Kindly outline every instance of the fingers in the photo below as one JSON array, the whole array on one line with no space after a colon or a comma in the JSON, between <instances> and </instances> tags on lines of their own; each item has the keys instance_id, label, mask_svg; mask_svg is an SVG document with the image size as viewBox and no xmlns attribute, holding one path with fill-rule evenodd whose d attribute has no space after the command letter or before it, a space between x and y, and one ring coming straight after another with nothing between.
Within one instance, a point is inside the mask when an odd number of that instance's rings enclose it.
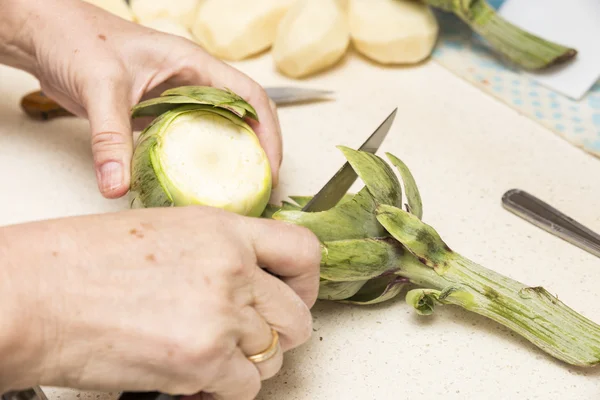
<instances>
[{"instance_id":1,"label":"fingers","mask_svg":"<svg viewBox=\"0 0 600 400\"><path fill-rule=\"evenodd\" d=\"M242 313L243 322L242 331L242 338L239 345L240 349L247 357L261 353L270 348L273 340L273 335L271 327L263 317L252 307L245 307ZM275 355L267 360L255 364L260 374L261 380L265 380L271 378L281 369L283 362L283 352L278 343Z\"/></svg>"},{"instance_id":2,"label":"fingers","mask_svg":"<svg viewBox=\"0 0 600 400\"><path fill-rule=\"evenodd\" d=\"M214 382L202 391L211 394L210 398L217 400L252 400L256 398L261 388L261 384L259 372L253 363L247 359L240 349L237 349L232 356L220 369L222 373Z\"/></svg>"},{"instance_id":3,"label":"fingers","mask_svg":"<svg viewBox=\"0 0 600 400\"><path fill-rule=\"evenodd\" d=\"M248 235L254 248L258 265L267 269L278 276L293 289L309 308L313 306L317 298L319 283L319 275L321 255L321 248L320 243L314 234L306 228L273 220L260 219L248 224Z\"/></svg>"},{"instance_id":4,"label":"fingers","mask_svg":"<svg viewBox=\"0 0 600 400\"><path fill-rule=\"evenodd\" d=\"M95 92L88 95L86 106L92 133L92 149L99 189L103 196L107 198L117 198L122 196L129 190L131 157L133 147L129 112L130 106L128 85L118 84L118 80L105 79L102 85L95 86Z\"/></svg>"},{"instance_id":5,"label":"fingers","mask_svg":"<svg viewBox=\"0 0 600 400\"><path fill-rule=\"evenodd\" d=\"M262 107L255 105L261 103L249 101L256 109L260 120L259 122L249 119L248 123L256 133L262 146L267 154L272 167L273 181L273 187L277 188L279 181L279 171L281 166L283 154L283 142L280 124L277 109L275 103L270 99L268 99L269 107L271 113L265 118L261 114ZM271 123L270 116L272 115L275 123ZM263 90L261 87L259 90Z\"/></svg>"},{"instance_id":6,"label":"fingers","mask_svg":"<svg viewBox=\"0 0 600 400\"><path fill-rule=\"evenodd\" d=\"M309 308L293 290L281 280L261 270L255 275L254 282L254 308L259 315L274 329L279 333L281 348L283 352L299 346L306 342L310 337L312 333L312 318Z\"/></svg>"}]
</instances>

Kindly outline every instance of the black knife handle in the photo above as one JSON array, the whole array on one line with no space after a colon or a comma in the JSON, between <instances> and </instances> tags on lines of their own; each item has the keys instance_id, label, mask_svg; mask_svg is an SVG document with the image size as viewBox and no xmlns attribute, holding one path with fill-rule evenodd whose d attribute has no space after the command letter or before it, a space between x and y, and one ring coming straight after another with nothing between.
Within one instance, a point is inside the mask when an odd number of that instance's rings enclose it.
<instances>
[{"instance_id":1,"label":"black knife handle","mask_svg":"<svg viewBox=\"0 0 600 400\"><path fill-rule=\"evenodd\" d=\"M162 393L158 392L123 392L119 398L119 400L175 400L179 399L179 396L175 396Z\"/></svg>"}]
</instances>

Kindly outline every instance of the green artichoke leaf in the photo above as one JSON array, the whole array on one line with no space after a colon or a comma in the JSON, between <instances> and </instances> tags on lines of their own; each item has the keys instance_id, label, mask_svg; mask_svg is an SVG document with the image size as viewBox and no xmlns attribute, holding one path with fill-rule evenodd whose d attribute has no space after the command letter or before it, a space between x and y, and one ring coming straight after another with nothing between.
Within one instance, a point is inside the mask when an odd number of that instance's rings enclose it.
<instances>
[{"instance_id":1,"label":"green artichoke leaf","mask_svg":"<svg viewBox=\"0 0 600 400\"><path fill-rule=\"evenodd\" d=\"M254 108L239 96L230 91L200 86L186 86L168 90L162 93L161 96L140 102L132 108L132 118L151 116L156 117L168 111L184 105L191 105L206 106L209 108L220 108L231 112L242 118L247 116L253 119L258 120L257 114Z\"/></svg>"},{"instance_id":2,"label":"green artichoke leaf","mask_svg":"<svg viewBox=\"0 0 600 400\"><path fill-rule=\"evenodd\" d=\"M375 278L383 274L397 271L400 267L400 260L404 250L400 244L391 238L367 238L361 239L342 240L323 243L323 247L320 273L321 277L331 281L361 281Z\"/></svg>"},{"instance_id":3,"label":"green artichoke leaf","mask_svg":"<svg viewBox=\"0 0 600 400\"><path fill-rule=\"evenodd\" d=\"M318 299L321 300L337 301L349 298L356 294L368 281L361 281L339 282L325 280L321 280L318 295Z\"/></svg>"},{"instance_id":4,"label":"green artichoke leaf","mask_svg":"<svg viewBox=\"0 0 600 400\"><path fill-rule=\"evenodd\" d=\"M314 196L290 196L288 197L292 200L302 208L306 206ZM346 193L342 198L336 205L339 205L347 202L351 200L356 195L352 193Z\"/></svg>"},{"instance_id":5,"label":"green artichoke leaf","mask_svg":"<svg viewBox=\"0 0 600 400\"><path fill-rule=\"evenodd\" d=\"M338 146L351 166L366 185L358 193L328 210L319 212L306 212L290 210L282 210L272 215L273 219L281 220L301 225L311 230L322 241L381 237L388 236L385 230L377 220L375 210L378 204L386 204L394 206L401 206L402 200L402 192L399 180L391 168L384 160L377 156L366 152L356 151L343 146Z\"/></svg>"},{"instance_id":6,"label":"green artichoke leaf","mask_svg":"<svg viewBox=\"0 0 600 400\"><path fill-rule=\"evenodd\" d=\"M392 236L401 243L412 253L428 266L434 268L443 268L447 266L448 262L448 257L452 252L433 227L429 226L413 215L399 208L387 205L379 205L376 211L377 219Z\"/></svg>"},{"instance_id":7,"label":"green artichoke leaf","mask_svg":"<svg viewBox=\"0 0 600 400\"><path fill-rule=\"evenodd\" d=\"M435 307L439 302L439 296L441 292L437 290L433 289L415 289L408 291L405 298L407 303L413 307L419 315L429 315L433 314Z\"/></svg>"},{"instance_id":8,"label":"green artichoke leaf","mask_svg":"<svg viewBox=\"0 0 600 400\"><path fill-rule=\"evenodd\" d=\"M280 210L292 210L299 211L315 196L288 196L293 202L286 201L282 201L280 205L272 204L273 203L268 204L261 218L272 218L274 213ZM339 205L352 200L355 194L345 194L343 198L336 204Z\"/></svg>"},{"instance_id":9,"label":"green artichoke leaf","mask_svg":"<svg viewBox=\"0 0 600 400\"><path fill-rule=\"evenodd\" d=\"M297 204L301 208L307 205L314 196L289 196L289 198Z\"/></svg>"},{"instance_id":10,"label":"green artichoke leaf","mask_svg":"<svg viewBox=\"0 0 600 400\"><path fill-rule=\"evenodd\" d=\"M230 107L241 111L238 115L242 118L247 115L252 119L259 120L256 110L248 102L228 88L222 89L204 86L184 86L167 90L160 95L167 97L174 96L185 96L189 98L206 104L210 104L217 107L226 108Z\"/></svg>"},{"instance_id":11,"label":"green artichoke leaf","mask_svg":"<svg viewBox=\"0 0 600 400\"><path fill-rule=\"evenodd\" d=\"M272 215L273 219L289 222L306 227L314 233L322 242L349 239L354 239L389 236L377 220L375 212L376 204L366 186L349 201L339 204L328 210L319 212L305 212L298 210L286 210L282 209Z\"/></svg>"},{"instance_id":12,"label":"green artichoke leaf","mask_svg":"<svg viewBox=\"0 0 600 400\"><path fill-rule=\"evenodd\" d=\"M265 209L261 215L260 218L271 219L274 214L282 209L282 205L276 205L268 203Z\"/></svg>"},{"instance_id":13,"label":"green artichoke leaf","mask_svg":"<svg viewBox=\"0 0 600 400\"><path fill-rule=\"evenodd\" d=\"M388 274L368 281L356 294L351 297L340 301L344 303L359 305L371 305L381 303L392 299L399 294L408 282L408 279L400 277L394 274Z\"/></svg>"},{"instance_id":14,"label":"green artichoke leaf","mask_svg":"<svg viewBox=\"0 0 600 400\"><path fill-rule=\"evenodd\" d=\"M169 124L184 111L170 111L163 114L143 131L140 135L136 144L132 160L132 164L136 166L132 172L132 179L130 191L131 202L130 204L132 208L145 208L149 204L155 204L159 207L170 207L174 205L173 199L164 181L164 175L157 154L160 134L168 128Z\"/></svg>"},{"instance_id":15,"label":"green artichoke leaf","mask_svg":"<svg viewBox=\"0 0 600 400\"><path fill-rule=\"evenodd\" d=\"M368 189L377 203L400 207L402 203L402 191L399 180L392 169L383 159L376 155L366 152L356 150L343 146L337 146L342 152L352 167Z\"/></svg>"},{"instance_id":16,"label":"green artichoke leaf","mask_svg":"<svg viewBox=\"0 0 600 400\"><path fill-rule=\"evenodd\" d=\"M415 179L407 165L401 160L392 154L390 153L385 153L388 158L398 171L402 180L404 188L404 193L407 199L408 207L408 211L420 219L422 219L423 211L422 201L418 187Z\"/></svg>"}]
</instances>

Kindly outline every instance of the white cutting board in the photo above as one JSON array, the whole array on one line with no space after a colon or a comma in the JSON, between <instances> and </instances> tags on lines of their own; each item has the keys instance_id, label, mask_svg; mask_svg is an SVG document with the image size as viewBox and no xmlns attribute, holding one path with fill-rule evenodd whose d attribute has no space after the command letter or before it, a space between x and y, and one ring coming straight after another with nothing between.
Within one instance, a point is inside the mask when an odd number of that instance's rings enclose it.
<instances>
[{"instance_id":1,"label":"white cutting board","mask_svg":"<svg viewBox=\"0 0 600 400\"><path fill-rule=\"evenodd\" d=\"M578 52L576 59L568 65L550 72L527 73L542 85L576 100L581 99L600 77L600 0L505 0L499 10L499 14L509 21L526 30L552 41L576 48Z\"/></svg>"}]
</instances>

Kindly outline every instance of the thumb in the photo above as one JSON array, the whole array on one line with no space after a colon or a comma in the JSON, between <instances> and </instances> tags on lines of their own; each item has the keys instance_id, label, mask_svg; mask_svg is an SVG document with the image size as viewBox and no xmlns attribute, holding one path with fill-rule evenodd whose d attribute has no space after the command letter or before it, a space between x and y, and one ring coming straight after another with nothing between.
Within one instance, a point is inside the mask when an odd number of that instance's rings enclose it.
<instances>
[{"instance_id":1,"label":"thumb","mask_svg":"<svg viewBox=\"0 0 600 400\"><path fill-rule=\"evenodd\" d=\"M130 105L128 100L129 94L126 89L114 88L100 88L99 93L95 93L87 98L94 99L88 104L87 111L92 135L91 140L94 163L99 189L103 196L107 198L120 198L128 192L130 184L130 177L131 159L133 146L129 111Z\"/></svg>"}]
</instances>

